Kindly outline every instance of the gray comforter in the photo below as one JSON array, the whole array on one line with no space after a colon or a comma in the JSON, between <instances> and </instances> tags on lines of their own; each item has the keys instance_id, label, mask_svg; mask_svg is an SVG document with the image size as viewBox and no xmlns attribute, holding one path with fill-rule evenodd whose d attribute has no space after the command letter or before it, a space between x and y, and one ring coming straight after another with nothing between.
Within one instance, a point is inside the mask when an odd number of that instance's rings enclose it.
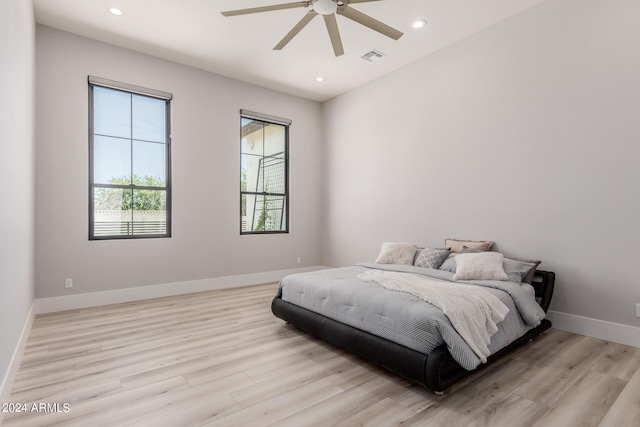
<instances>
[{"instance_id":1,"label":"gray comforter","mask_svg":"<svg viewBox=\"0 0 640 427\"><path fill-rule=\"evenodd\" d=\"M359 279L355 276L371 269L378 269L413 273L452 282L453 273L410 266L362 263L355 266L323 270L286 276L280 283L278 295L285 301L423 353L428 354L435 348L445 343L453 357L464 369L472 370L482 362L457 332L441 310L410 294L386 290L376 283ZM498 324L498 331L492 336L489 349L492 354L504 347L540 323L545 316L544 312L536 302L532 292L526 286L506 281L462 281L481 286L498 298L510 309L504 320Z\"/></svg>"}]
</instances>

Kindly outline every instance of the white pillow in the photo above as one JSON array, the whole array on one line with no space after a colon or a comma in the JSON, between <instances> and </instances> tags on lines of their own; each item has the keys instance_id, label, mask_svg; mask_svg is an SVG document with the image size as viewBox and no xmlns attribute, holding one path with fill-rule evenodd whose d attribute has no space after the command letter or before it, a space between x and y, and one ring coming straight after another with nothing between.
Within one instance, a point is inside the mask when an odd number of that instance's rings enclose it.
<instances>
[{"instance_id":1,"label":"white pillow","mask_svg":"<svg viewBox=\"0 0 640 427\"><path fill-rule=\"evenodd\" d=\"M503 263L504 257L501 253L495 252L476 253L460 254L455 257L456 265L456 271L452 280L508 280L508 277L503 268Z\"/></svg>"},{"instance_id":2,"label":"white pillow","mask_svg":"<svg viewBox=\"0 0 640 427\"><path fill-rule=\"evenodd\" d=\"M416 244L401 242L386 242L381 245L381 250L375 262L381 264L400 264L413 265L414 256L418 246Z\"/></svg>"}]
</instances>

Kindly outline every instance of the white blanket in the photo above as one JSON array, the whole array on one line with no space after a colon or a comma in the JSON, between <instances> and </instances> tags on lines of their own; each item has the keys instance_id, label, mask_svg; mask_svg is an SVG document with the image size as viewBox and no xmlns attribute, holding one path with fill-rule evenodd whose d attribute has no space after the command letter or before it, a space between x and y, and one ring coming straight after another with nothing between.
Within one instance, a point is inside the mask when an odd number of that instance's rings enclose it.
<instances>
[{"instance_id":1,"label":"white blanket","mask_svg":"<svg viewBox=\"0 0 640 427\"><path fill-rule=\"evenodd\" d=\"M488 348L492 336L498 329L496 325L504 319L509 310L499 299L486 290L471 284L451 283L409 273L375 270L370 270L356 276L363 280L374 281L388 290L408 293L442 310L458 333L480 359L483 364L490 353Z\"/></svg>"}]
</instances>

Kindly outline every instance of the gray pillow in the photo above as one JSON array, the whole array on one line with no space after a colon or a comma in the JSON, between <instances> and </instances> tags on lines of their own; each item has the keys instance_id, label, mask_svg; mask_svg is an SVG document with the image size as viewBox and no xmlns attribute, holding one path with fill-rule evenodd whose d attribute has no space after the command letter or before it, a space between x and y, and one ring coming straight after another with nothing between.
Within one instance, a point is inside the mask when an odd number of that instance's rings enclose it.
<instances>
[{"instance_id":1,"label":"gray pillow","mask_svg":"<svg viewBox=\"0 0 640 427\"><path fill-rule=\"evenodd\" d=\"M444 261L439 268L439 270L447 271L453 273L457 272L456 271L457 265L455 261L455 256L459 254L455 253L451 253Z\"/></svg>"},{"instance_id":2,"label":"gray pillow","mask_svg":"<svg viewBox=\"0 0 640 427\"><path fill-rule=\"evenodd\" d=\"M451 252L449 249L433 248L423 248L418 254L414 262L414 266L419 267L425 268L438 269L441 265L447 258Z\"/></svg>"},{"instance_id":3,"label":"gray pillow","mask_svg":"<svg viewBox=\"0 0 640 427\"><path fill-rule=\"evenodd\" d=\"M504 257L503 266L505 272L509 278L509 281L517 283L522 283L527 275L532 269L535 273L536 264L524 262Z\"/></svg>"},{"instance_id":4,"label":"gray pillow","mask_svg":"<svg viewBox=\"0 0 640 427\"><path fill-rule=\"evenodd\" d=\"M521 273L522 283L526 283L531 284L537 268L541 261L537 260L531 260L512 258L505 258L505 262L508 260L513 263L518 263L518 269L526 269L528 266L528 270L524 273ZM505 264L505 271L507 271L507 267Z\"/></svg>"}]
</instances>

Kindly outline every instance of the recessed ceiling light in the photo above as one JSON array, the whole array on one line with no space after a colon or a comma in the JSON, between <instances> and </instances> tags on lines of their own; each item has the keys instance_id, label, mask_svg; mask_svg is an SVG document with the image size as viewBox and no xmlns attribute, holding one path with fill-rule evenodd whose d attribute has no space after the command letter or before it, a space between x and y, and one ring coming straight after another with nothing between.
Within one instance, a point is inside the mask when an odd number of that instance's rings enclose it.
<instances>
[{"instance_id":1,"label":"recessed ceiling light","mask_svg":"<svg viewBox=\"0 0 640 427\"><path fill-rule=\"evenodd\" d=\"M123 11L120 9L116 7L109 7L107 8L110 13L114 15L119 16L123 15Z\"/></svg>"},{"instance_id":2,"label":"recessed ceiling light","mask_svg":"<svg viewBox=\"0 0 640 427\"><path fill-rule=\"evenodd\" d=\"M318 82L323 82L324 80L324 78L322 77L317 77L316 80Z\"/></svg>"},{"instance_id":3,"label":"recessed ceiling light","mask_svg":"<svg viewBox=\"0 0 640 427\"><path fill-rule=\"evenodd\" d=\"M416 29L423 28L428 23L423 19L419 19L421 20L417 20L411 25Z\"/></svg>"}]
</instances>

